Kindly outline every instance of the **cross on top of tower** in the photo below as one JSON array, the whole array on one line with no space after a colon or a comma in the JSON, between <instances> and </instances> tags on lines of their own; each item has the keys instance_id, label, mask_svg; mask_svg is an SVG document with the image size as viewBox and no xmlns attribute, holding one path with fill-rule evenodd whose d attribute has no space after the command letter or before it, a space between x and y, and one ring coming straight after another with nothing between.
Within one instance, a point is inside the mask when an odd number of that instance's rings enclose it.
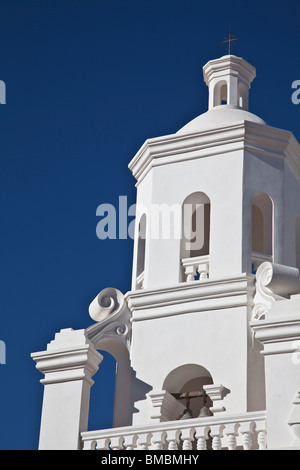
<instances>
[{"instance_id":1,"label":"cross on top of tower","mask_svg":"<svg viewBox=\"0 0 300 470\"><path fill-rule=\"evenodd\" d=\"M239 38L239 37L234 38L231 30L231 26L230 25L230 30L228 34L228 37L224 39L226 40L220 42L220 44L224 44L227 45L228 49L228 53L230 56L231 52L232 43L240 39Z\"/></svg>"}]
</instances>

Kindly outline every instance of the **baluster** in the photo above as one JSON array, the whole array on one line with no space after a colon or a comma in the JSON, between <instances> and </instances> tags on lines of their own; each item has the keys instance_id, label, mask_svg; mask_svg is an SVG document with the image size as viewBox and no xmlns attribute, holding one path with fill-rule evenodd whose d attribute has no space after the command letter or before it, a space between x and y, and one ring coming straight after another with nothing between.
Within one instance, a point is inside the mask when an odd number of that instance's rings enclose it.
<instances>
[{"instance_id":1,"label":"baluster","mask_svg":"<svg viewBox=\"0 0 300 470\"><path fill-rule=\"evenodd\" d=\"M220 435L219 437L218 435L213 437L212 445L212 449L215 450L221 450L222 444L221 445L221 440Z\"/></svg>"},{"instance_id":2,"label":"baluster","mask_svg":"<svg viewBox=\"0 0 300 470\"><path fill-rule=\"evenodd\" d=\"M241 423L240 427L239 432L242 436L242 445L244 450L251 450L252 446L252 433L256 427L256 423L253 421L249 421L247 422Z\"/></svg>"},{"instance_id":3,"label":"baluster","mask_svg":"<svg viewBox=\"0 0 300 470\"><path fill-rule=\"evenodd\" d=\"M180 438L180 430L178 430L174 429L176 430L171 430L167 431L167 434L166 439L168 443L168 450L176 450L178 449L178 445Z\"/></svg>"},{"instance_id":4,"label":"baluster","mask_svg":"<svg viewBox=\"0 0 300 470\"><path fill-rule=\"evenodd\" d=\"M192 428L181 429L181 438L183 442L182 449L183 450L192 450L192 442L194 437L195 431L195 430L196 429Z\"/></svg>"},{"instance_id":5,"label":"baluster","mask_svg":"<svg viewBox=\"0 0 300 470\"><path fill-rule=\"evenodd\" d=\"M259 448L259 450L265 450L266 448L266 431L264 430L260 430L258 433L257 439Z\"/></svg>"},{"instance_id":6,"label":"baluster","mask_svg":"<svg viewBox=\"0 0 300 470\"><path fill-rule=\"evenodd\" d=\"M166 433L164 432L154 432L152 436L152 443L154 446L154 450L162 450L164 445L166 442Z\"/></svg>"},{"instance_id":7,"label":"baluster","mask_svg":"<svg viewBox=\"0 0 300 470\"><path fill-rule=\"evenodd\" d=\"M222 443L221 438L223 437L223 433L224 425L213 425L215 426L211 426L211 435L213 439L212 442L212 449L215 450L221 450L222 446Z\"/></svg>"},{"instance_id":8,"label":"baluster","mask_svg":"<svg viewBox=\"0 0 300 470\"><path fill-rule=\"evenodd\" d=\"M207 443L209 428L208 426L202 427L204 426L196 428L196 430L195 437L197 441L197 450L207 450Z\"/></svg>"},{"instance_id":9,"label":"baluster","mask_svg":"<svg viewBox=\"0 0 300 470\"><path fill-rule=\"evenodd\" d=\"M129 435L125 436L123 444L126 450L133 450L135 449L137 445L138 435L134 434L135 435Z\"/></svg>"},{"instance_id":10,"label":"baluster","mask_svg":"<svg viewBox=\"0 0 300 470\"><path fill-rule=\"evenodd\" d=\"M124 446L123 445L124 441L124 437L120 436L116 437L113 437L111 438L110 447L112 450L124 450Z\"/></svg>"},{"instance_id":11,"label":"baluster","mask_svg":"<svg viewBox=\"0 0 300 470\"><path fill-rule=\"evenodd\" d=\"M208 272L207 265L205 264L199 264L197 267L197 271L199 274L199 278L200 280L207 279L208 277Z\"/></svg>"},{"instance_id":12,"label":"baluster","mask_svg":"<svg viewBox=\"0 0 300 470\"><path fill-rule=\"evenodd\" d=\"M110 442L110 438L102 438L97 440L97 450L109 450Z\"/></svg>"},{"instance_id":13,"label":"baluster","mask_svg":"<svg viewBox=\"0 0 300 470\"><path fill-rule=\"evenodd\" d=\"M184 439L183 442L182 450L191 450L192 448L192 444L191 440L187 438L188 439Z\"/></svg>"},{"instance_id":14,"label":"baluster","mask_svg":"<svg viewBox=\"0 0 300 470\"><path fill-rule=\"evenodd\" d=\"M176 450L178 449L178 445L176 441L175 440L171 440L170 442L169 440L168 446L168 450Z\"/></svg>"},{"instance_id":15,"label":"baluster","mask_svg":"<svg viewBox=\"0 0 300 470\"><path fill-rule=\"evenodd\" d=\"M196 272L196 266L186 266L185 269L186 281L189 282L193 281L195 280Z\"/></svg>"},{"instance_id":16,"label":"baluster","mask_svg":"<svg viewBox=\"0 0 300 470\"><path fill-rule=\"evenodd\" d=\"M236 450L237 443L238 429L240 426L240 424L238 423L228 423L226 426L225 433L227 436L227 442L228 450Z\"/></svg>"},{"instance_id":17,"label":"baluster","mask_svg":"<svg viewBox=\"0 0 300 470\"><path fill-rule=\"evenodd\" d=\"M209 276L209 269L208 262L202 262L197 265L197 271L199 274L199 278L200 280L207 279Z\"/></svg>"},{"instance_id":18,"label":"baluster","mask_svg":"<svg viewBox=\"0 0 300 470\"><path fill-rule=\"evenodd\" d=\"M205 450L207 449L207 445L205 437L199 437L197 440L197 450Z\"/></svg>"},{"instance_id":19,"label":"baluster","mask_svg":"<svg viewBox=\"0 0 300 470\"><path fill-rule=\"evenodd\" d=\"M236 450L236 446L237 444L236 439L236 435L234 434L228 434L228 450Z\"/></svg>"},{"instance_id":20,"label":"baluster","mask_svg":"<svg viewBox=\"0 0 300 470\"><path fill-rule=\"evenodd\" d=\"M251 433L250 431L248 432L244 432L242 433L242 437L243 449L246 450L251 450L252 442Z\"/></svg>"},{"instance_id":21,"label":"baluster","mask_svg":"<svg viewBox=\"0 0 300 470\"><path fill-rule=\"evenodd\" d=\"M97 445L97 441L94 440L90 441L92 440L87 440L85 441L84 441L82 450L95 450Z\"/></svg>"},{"instance_id":22,"label":"baluster","mask_svg":"<svg viewBox=\"0 0 300 470\"><path fill-rule=\"evenodd\" d=\"M208 271L202 271L199 276L200 281L201 280L206 279L208 279Z\"/></svg>"},{"instance_id":23,"label":"baluster","mask_svg":"<svg viewBox=\"0 0 300 470\"><path fill-rule=\"evenodd\" d=\"M151 443L151 440L152 434L147 433L145 434L140 434L137 441L138 445L137 450L147 450Z\"/></svg>"}]
</instances>

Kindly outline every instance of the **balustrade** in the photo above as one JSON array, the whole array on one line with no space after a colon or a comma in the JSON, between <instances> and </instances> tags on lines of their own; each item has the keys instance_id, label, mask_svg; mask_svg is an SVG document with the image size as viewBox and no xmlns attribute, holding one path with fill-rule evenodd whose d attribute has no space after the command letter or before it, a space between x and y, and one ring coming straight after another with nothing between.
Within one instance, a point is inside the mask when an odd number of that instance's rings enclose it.
<instances>
[{"instance_id":1,"label":"balustrade","mask_svg":"<svg viewBox=\"0 0 300 470\"><path fill-rule=\"evenodd\" d=\"M265 413L260 411L218 418L218 416L156 423L155 425L135 426L85 432L81 434L83 450L181 450L262 450L266 449L266 436Z\"/></svg>"},{"instance_id":2,"label":"balustrade","mask_svg":"<svg viewBox=\"0 0 300 470\"><path fill-rule=\"evenodd\" d=\"M206 279L209 277L209 255L195 257L189 258L185 258L181 260L182 267L184 275L184 280L188 282L195 281L199 276L199 280Z\"/></svg>"}]
</instances>

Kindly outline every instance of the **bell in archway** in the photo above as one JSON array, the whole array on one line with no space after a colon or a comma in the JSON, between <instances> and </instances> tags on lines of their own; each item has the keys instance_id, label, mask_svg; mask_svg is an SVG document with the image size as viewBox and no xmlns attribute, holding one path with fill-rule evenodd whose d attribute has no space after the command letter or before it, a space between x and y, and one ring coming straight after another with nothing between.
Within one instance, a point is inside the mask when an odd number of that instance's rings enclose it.
<instances>
[{"instance_id":1,"label":"bell in archway","mask_svg":"<svg viewBox=\"0 0 300 470\"><path fill-rule=\"evenodd\" d=\"M212 414L207 406L207 396L205 393L203 397L204 401L203 406L200 410L199 418L200 417L204 417L211 416Z\"/></svg>"},{"instance_id":2,"label":"bell in archway","mask_svg":"<svg viewBox=\"0 0 300 470\"><path fill-rule=\"evenodd\" d=\"M180 419L182 420L189 419L193 418L191 409L189 408L190 400L188 397L186 400L186 407L183 413L183 415Z\"/></svg>"},{"instance_id":3,"label":"bell in archway","mask_svg":"<svg viewBox=\"0 0 300 470\"><path fill-rule=\"evenodd\" d=\"M211 414L207 406L205 404L200 410L199 418L200 417L204 417L211 416Z\"/></svg>"},{"instance_id":4,"label":"bell in archway","mask_svg":"<svg viewBox=\"0 0 300 470\"><path fill-rule=\"evenodd\" d=\"M193 418L191 409L187 407L187 409L186 407L183 413L183 416L179 419L182 420L189 419Z\"/></svg>"}]
</instances>

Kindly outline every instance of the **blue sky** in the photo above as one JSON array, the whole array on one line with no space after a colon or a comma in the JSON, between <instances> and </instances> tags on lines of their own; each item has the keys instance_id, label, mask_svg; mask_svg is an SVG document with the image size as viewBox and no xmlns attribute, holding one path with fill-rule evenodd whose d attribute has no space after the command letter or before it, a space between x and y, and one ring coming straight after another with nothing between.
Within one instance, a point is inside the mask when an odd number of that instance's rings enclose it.
<instances>
[{"instance_id":1,"label":"blue sky","mask_svg":"<svg viewBox=\"0 0 300 470\"><path fill-rule=\"evenodd\" d=\"M93 323L88 313L88 305L103 288L113 286L125 293L131 285L132 240L99 240L96 235L96 208L103 203L118 205L119 196L128 196L128 205L135 203L135 180L126 166L147 138L173 133L193 118L207 110L207 88L202 79L202 67L209 60L225 54L226 50L220 44L228 32L230 24L240 40L234 47L233 53L244 58L257 68L257 76L252 85L250 96L250 111L260 116L272 126L290 130L300 139L300 106L291 103L292 81L299 80L300 4L294 1L265 1L139 0L0 0L0 79L6 82L8 103L0 108L0 163L1 255L0 338L6 345L6 364L0 365L0 449L37 449L43 388L39 381L42 377L30 356L31 352L42 351L61 328L84 328ZM90 429L110 426L113 391L113 361L106 355L92 387Z\"/></svg>"}]
</instances>

